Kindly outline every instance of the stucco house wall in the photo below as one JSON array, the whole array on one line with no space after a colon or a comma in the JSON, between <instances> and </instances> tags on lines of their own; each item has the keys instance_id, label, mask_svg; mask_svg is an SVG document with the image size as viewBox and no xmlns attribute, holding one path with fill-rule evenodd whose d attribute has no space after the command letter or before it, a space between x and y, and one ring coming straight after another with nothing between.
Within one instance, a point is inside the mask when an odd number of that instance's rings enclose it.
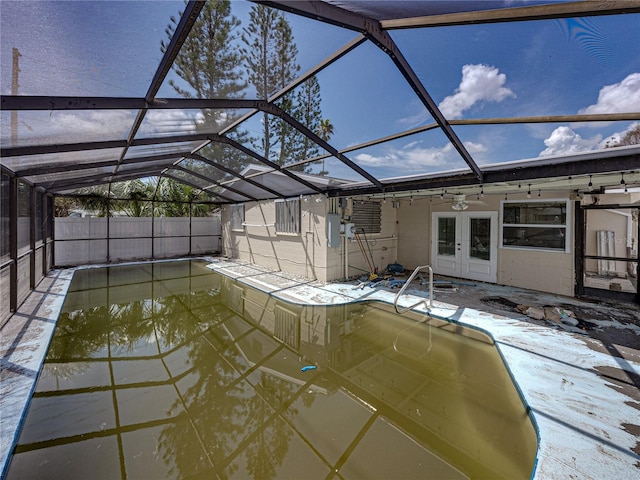
<instances>
[{"instance_id":1,"label":"stucco house wall","mask_svg":"<svg viewBox=\"0 0 640 480\"><path fill-rule=\"evenodd\" d=\"M245 226L240 230L230 230L230 207L224 207L222 213L222 249L226 256L311 279L330 281L367 275L371 269L357 241L342 237L338 246L329 248L327 237L327 216L331 211L340 214L343 222L349 222L348 209L342 208L338 199L324 199L320 200L301 198L301 230L299 235L275 232L275 202L271 200L245 203ZM574 200L570 201L568 211L567 248L564 252L533 249L503 247L500 243L500 231L502 227L502 204L504 197L492 195L482 197L483 204L471 204L465 212L498 212L497 237L491 240L497 244L497 283L570 296L574 295L575 283L574 244ZM397 261L409 271L419 265L432 264L432 213L451 211L451 200L430 197L381 202L381 233L366 235L369 244L363 244L367 254L371 251L373 262L378 271L383 271L387 265ZM602 213L591 211L589 232L610 225L609 220L597 217ZM563 195L556 193L538 196L537 191L530 200L570 200L569 193ZM508 200L528 201L527 194L509 195ZM620 256L627 254L621 250Z\"/></svg>"},{"instance_id":2,"label":"stucco house wall","mask_svg":"<svg viewBox=\"0 0 640 480\"><path fill-rule=\"evenodd\" d=\"M504 197L486 195L481 200L485 204L471 204L465 212L498 212L498 235L493 241L498 243L497 284L513 286L570 296L574 294L575 271L573 257L573 207L571 202L568 214L570 236L568 241L569 252L561 252L516 248L504 248L499 244L502 209L501 202ZM431 264L432 240L431 215L434 212L451 212L451 200L433 197L429 199L414 199L412 204L404 199L397 211L398 219L398 261L407 269L412 269L419 265ZM535 199L569 199L568 195L563 197L556 194L552 196L543 194L538 198L536 193ZM508 200L528 200L526 193L518 195L509 195ZM473 201L477 197L468 197Z\"/></svg>"},{"instance_id":3,"label":"stucco house wall","mask_svg":"<svg viewBox=\"0 0 640 480\"><path fill-rule=\"evenodd\" d=\"M327 216L330 211L341 212L335 199L316 202L313 198L307 201L301 200L301 230L300 234L278 233L275 228L275 202L271 200L245 203L245 227L240 230L231 230L230 225L230 207L225 207L222 211L222 251L225 256L249 262L269 268L320 281L331 281L345 278L345 259L349 265L347 276L351 277L368 274L370 267L357 241L342 238L339 247L329 247L327 237ZM396 209L391 202L381 203L381 232L376 234L367 234L368 248L362 237L366 254L373 256L373 265L380 271L384 270L388 264L397 261L397 238Z\"/></svg>"},{"instance_id":4,"label":"stucco house wall","mask_svg":"<svg viewBox=\"0 0 640 480\"><path fill-rule=\"evenodd\" d=\"M222 239L224 255L266 267L270 269L283 271L306 278L327 281L327 265L326 202L301 201L301 232L297 234L276 232L275 223L276 217L274 200L245 203L245 226L240 230L230 230L230 207L225 207L222 211Z\"/></svg>"},{"instance_id":5,"label":"stucco house wall","mask_svg":"<svg viewBox=\"0 0 640 480\"><path fill-rule=\"evenodd\" d=\"M360 236L364 250L364 254L357 239L344 240L341 249L329 249L329 260L333 265L331 280L345 278L345 247L347 251L348 270L346 276L350 278L370 274L372 269L369 263L381 273L389 263L393 263L397 260L398 250L398 241L397 216L398 208L394 208L393 202L388 201L381 204L381 226L380 233L373 233Z\"/></svg>"},{"instance_id":6,"label":"stucco house wall","mask_svg":"<svg viewBox=\"0 0 640 480\"><path fill-rule=\"evenodd\" d=\"M431 233L431 203L428 199L424 198L411 201L404 200L400 203L400 207L397 211L398 233L398 262L407 269L412 269L420 265L426 265L430 263Z\"/></svg>"}]
</instances>

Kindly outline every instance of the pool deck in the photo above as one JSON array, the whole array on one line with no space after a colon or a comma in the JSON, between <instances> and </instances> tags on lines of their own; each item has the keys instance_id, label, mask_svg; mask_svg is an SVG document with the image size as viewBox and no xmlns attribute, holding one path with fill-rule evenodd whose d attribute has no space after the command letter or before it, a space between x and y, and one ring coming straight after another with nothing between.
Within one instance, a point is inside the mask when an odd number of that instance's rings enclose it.
<instances>
[{"instance_id":1,"label":"pool deck","mask_svg":"<svg viewBox=\"0 0 640 480\"><path fill-rule=\"evenodd\" d=\"M454 280L452 289L435 289L432 315L483 330L493 337L535 421L539 434L539 444L534 479L613 479L640 478L640 307L631 305L596 303L509 287ZM2 360L0 375L0 463L3 475L11 452L75 269L61 269L50 272L0 331L0 353ZM299 278L241 262L219 258L206 258L210 268L287 301L304 304L335 304L375 300L392 303L398 289L368 286L356 289L353 283L322 283ZM545 321L534 320L508 308L510 302L534 306L557 306L575 311L578 318L587 320L588 329ZM400 305L410 305L427 296L426 289L415 282L401 300Z\"/></svg>"}]
</instances>

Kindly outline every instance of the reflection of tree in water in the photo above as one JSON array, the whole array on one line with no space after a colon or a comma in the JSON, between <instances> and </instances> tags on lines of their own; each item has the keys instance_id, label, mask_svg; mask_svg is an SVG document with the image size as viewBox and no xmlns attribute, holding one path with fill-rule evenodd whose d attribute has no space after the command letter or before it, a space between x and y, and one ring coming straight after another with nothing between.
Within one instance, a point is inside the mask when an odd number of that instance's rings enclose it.
<instances>
[{"instance_id":1,"label":"reflection of tree in water","mask_svg":"<svg viewBox=\"0 0 640 480\"><path fill-rule=\"evenodd\" d=\"M274 409L278 409L283 404L294 394L297 385L267 374L261 373L259 383L254 387L259 394L248 398L246 427L250 432L258 431L252 437L244 451L247 459L247 469L254 479L265 479L276 478L276 467L281 465L288 452L289 444L293 431L285 422L276 417L262 428L261 427L268 419L274 415ZM292 417L299 412L292 405L281 412L282 417Z\"/></svg>"},{"instance_id":2,"label":"reflection of tree in water","mask_svg":"<svg viewBox=\"0 0 640 480\"><path fill-rule=\"evenodd\" d=\"M58 321L47 355L47 362L53 362L78 358L87 358L93 356L97 352L107 349L108 345L110 327L108 322L96 322L96 318L108 318L110 307L106 305L77 311L63 312Z\"/></svg>"},{"instance_id":3,"label":"reflection of tree in water","mask_svg":"<svg viewBox=\"0 0 640 480\"><path fill-rule=\"evenodd\" d=\"M299 413L292 405L299 385L259 370L246 378L242 376L252 365L247 363L246 357L261 362L261 352L249 351L251 343L243 342L244 351L240 354L234 339L219 325L236 314L220 303L218 291L201 291L89 308L61 314L46 360L51 362L109 356L109 348L124 349L147 356L183 354L189 367L171 381L180 391L181 399L173 405L173 409L187 408L188 421L180 414L160 432L157 448L173 476L184 477L209 471L224 479L243 467L255 479L274 479L288 452L293 432L285 420ZM69 367L59 371L61 378L72 375L89 363L68 363ZM135 350L152 338L157 338L161 351ZM313 401L313 396L302 395L305 406ZM246 466L240 467L239 458L246 457Z\"/></svg>"},{"instance_id":4,"label":"reflection of tree in water","mask_svg":"<svg viewBox=\"0 0 640 480\"><path fill-rule=\"evenodd\" d=\"M124 347L128 352L132 352L135 348L143 339L147 339L154 334L154 327L151 315L151 308L150 303L146 300L140 300L136 301L132 301L126 304L111 304L110 309L109 323L111 327L110 340L110 348L120 347Z\"/></svg>"},{"instance_id":5,"label":"reflection of tree in water","mask_svg":"<svg viewBox=\"0 0 640 480\"><path fill-rule=\"evenodd\" d=\"M168 465L175 464L174 474L189 475L193 470L194 427L207 453L211 471L224 479L238 470L237 456L245 453L248 472L256 479L274 478L278 467L286 457L290 440L293 432L280 417L287 418L298 414L297 409L288 404L299 387L295 384L263 372L259 372L259 382L252 386L247 380L237 378L247 367L241 355L232 355L228 348L223 352L214 351L210 344L205 342L196 342L190 345L189 356L192 366L191 372L198 378L194 384L182 393L182 399L187 406L191 422L173 423L162 431L159 444L165 461ZM212 329L207 335L215 335Z\"/></svg>"},{"instance_id":6,"label":"reflection of tree in water","mask_svg":"<svg viewBox=\"0 0 640 480\"><path fill-rule=\"evenodd\" d=\"M243 384L235 381L238 375L236 371L238 367L213 350L207 342L200 341L189 344L188 355L192 367L189 372L195 376L195 383L182 392L182 401L188 410L191 422L172 423L161 432L159 439L159 447L163 452L163 458L168 465L174 464L177 471L183 477L193 471L194 428L196 429L211 463L210 468L221 464L229 454L233 445L237 444L244 426L239 420L242 416L244 399L242 397ZM178 402L172 408L180 407Z\"/></svg>"},{"instance_id":7,"label":"reflection of tree in water","mask_svg":"<svg viewBox=\"0 0 640 480\"><path fill-rule=\"evenodd\" d=\"M63 363L57 363L49 368L45 368L41 371L38 382L51 378L55 380L56 385L55 390L60 390L60 380L64 380L72 378L84 373L89 369L91 363L85 362L67 362Z\"/></svg>"},{"instance_id":8,"label":"reflection of tree in water","mask_svg":"<svg viewBox=\"0 0 640 480\"><path fill-rule=\"evenodd\" d=\"M174 295L155 300L154 313L157 334L160 342L166 346L176 345L184 342L196 335L200 334L210 326L219 323L228 310L219 303L219 296L218 292L200 291Z\"/></svg>"}]
</instances>

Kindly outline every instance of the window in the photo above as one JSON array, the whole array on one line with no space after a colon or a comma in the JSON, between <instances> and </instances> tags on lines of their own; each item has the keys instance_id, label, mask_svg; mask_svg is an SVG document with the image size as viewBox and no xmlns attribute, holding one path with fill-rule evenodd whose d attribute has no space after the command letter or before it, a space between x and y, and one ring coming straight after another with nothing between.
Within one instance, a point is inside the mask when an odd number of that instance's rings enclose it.
<instances>
[{"instance_id":1,"label":"window","mask_svg":"<svg viewBox=\"0 0 640 480\"><path fill-rule=\"evenodd\" d=\"M456 233L455 229L456 217L438 217L438 255L442 255L455 256L455 241Z\"/></svg>"},{"instance_id":2,"label":"window","mask_svg":"<svg viewBox=\"0 0 640 480\"><path fill-rule=\"evenodd\" d=\"M300 233L300 198L293 198L295 199L277 200L275 201L276 215L275 225L277 233Z\"/></svg>"},{"instance_id":3,"label":"window","mask_svg":"<svg viewBox=\"0 0 640 480\"><path fill-rule=\"evenodd\" d=\"M491 218L470 218L470 230L471 240L469 248L469 257L482 260L489 261L490 259L491 231Z\"/></svg>"},{"instance_id":4,"label":"window","mask_svg":"<svg viewBox=\"0 0 640 480\"><path fill-rule=\"evenodd\" d=\"M230 224L231 230L244 230L245 215L244 204L239 204L237 205L231 205L230 218Z\"/></svg>"},{"instance_id":5,"label":"window","mask_svg":"<svg viewBox=\"0 0 640 480\"><path fill-rule=\"evenodd\" d=\"M368 201L353 201L352 208L352 213L351 220L354 224L358 233L364 233L369 234L381 232L381 206L380 202Z\"/></svg>"},{"instance_id":6,"label":"window","mask_svg":"<svg viewBox=\"0 0 640 480\"><path fill-rule=\"evenodd\" d=\"M568 233L568 213L569 201L554 201L545 200L539 201L502 202L503 219L502 224L502 247L552 250L565 252L569 250Z\"/></svg>"}]
</instances>

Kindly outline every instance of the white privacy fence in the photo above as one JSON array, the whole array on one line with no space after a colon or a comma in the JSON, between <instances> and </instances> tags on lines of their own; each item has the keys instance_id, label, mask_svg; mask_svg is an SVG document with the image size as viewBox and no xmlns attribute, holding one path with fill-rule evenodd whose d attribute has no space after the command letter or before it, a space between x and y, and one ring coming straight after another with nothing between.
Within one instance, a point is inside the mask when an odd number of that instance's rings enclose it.
<instances>
[{"instance_id":1,"label":"white privacy fence","mask_svg":"<svg viewBox=\"0 0 640 480\"><path fill-rule=\"evenodd\" d=\"M218 253L221 249L221 228L220 215L209 217L123 217L79 218L55 217L54 266L65 266L147 259L171 258L186 255L194 255Z\"/></svg>"}]
</instances>

